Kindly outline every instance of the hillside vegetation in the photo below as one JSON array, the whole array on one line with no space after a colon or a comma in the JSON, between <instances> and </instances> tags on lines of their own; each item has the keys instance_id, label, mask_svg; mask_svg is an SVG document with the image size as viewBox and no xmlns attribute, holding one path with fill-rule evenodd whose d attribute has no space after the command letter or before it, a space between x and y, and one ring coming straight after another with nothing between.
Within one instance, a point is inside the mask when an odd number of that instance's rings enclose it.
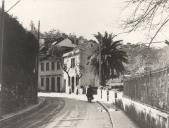
<instances>
[{"instance_id":1,"label":"hillside vegetation","mask_svg":"<svg viewBox=\"0 0 169 128\"><path fill-rule=\"evenodd\" d=\"M142 44L133 44L127 43L129 44L124 45L124 47L123 47L127 53L129 62L126 66L127 72L128 73L133 75L137 74L142 73L145 71L150 70L154 70L165 67L169 65L169 46L168 46L161 48L148 48L146 45Z\"/></svg>"},{"instance_id":2,"label":"hillside vegetation","mask_svg":"<svg viewBox=\"0 0 169 128\"><path fill-rule=\"evenodd\" d=\"M36 88L37 88L34 69L35 71L35 64L36 56L38 53L38 42L34 35L23 28L23 27L17 20L17 19L5 13L5 20L4 41L4 45L3 52L4 50L3 59L3 72L2 70L3 77L3 81L1 89L1 112L5 113L11 111L13 111L19 108L31 103L35 103L37 100L37 95ZM2 42L0 42L0 48L2 51ZM0 25L0 31L2 26L3 25ZM0 12L1 14L1 9Z\"/></svg>"}]
</instances>

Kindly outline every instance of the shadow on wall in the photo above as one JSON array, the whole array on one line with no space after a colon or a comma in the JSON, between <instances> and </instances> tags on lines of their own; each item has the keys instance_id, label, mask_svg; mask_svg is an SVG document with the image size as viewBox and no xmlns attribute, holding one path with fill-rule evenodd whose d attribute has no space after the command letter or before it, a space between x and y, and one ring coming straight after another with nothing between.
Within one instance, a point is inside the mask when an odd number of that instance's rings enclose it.
<instances>
[{"instance_id":1,"label":"shadow on wall","mask_svg":"<svg viewBox=\"0 0 169 128\"><path fill-rule=\"evenodd\" d=\"M167 120L163 119L162 121L158 121L153 117L149 114L147 114L143 112L137 112L135 107L134 105L124 106L122 100L118 100L116 103L117 106L124 111L127 115L128 116L141 128L167 128L166 125Z\"/></svg>"}]
</instances>

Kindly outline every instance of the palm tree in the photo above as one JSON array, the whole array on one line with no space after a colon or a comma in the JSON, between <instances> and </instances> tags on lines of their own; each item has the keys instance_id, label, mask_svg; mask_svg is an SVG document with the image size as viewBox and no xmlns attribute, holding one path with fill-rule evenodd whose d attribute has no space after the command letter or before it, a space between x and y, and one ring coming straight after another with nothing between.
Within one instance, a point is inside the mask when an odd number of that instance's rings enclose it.
<instances>
[{"instance_id":1,"label":"palm tree","mask_svg":"<svg viewBox=\"0 0 169 128\"><path fill-rule=\"evenodd\" d=\"M99 76L99 60L101 60L101 78L100 76L101 82L100 84L103 86L106 84L106 81L112 78L119 77L121 73L122 74L123 74L125 70L124 65L124 63L127 63L127 56L126 52L123 51L121 47L122 46L121 41L123 40L113 41L113 40L116 36L117 35L109 34L106 31L104 35L100 34L99 31L97 35L94 35L98 42L100 46L100 48L98 47L93 55L89 57L89 64L92 65L93 68L97 76L98 74ZM101 55L101 59L100 58Z\"/></svg>"}]
</instances>

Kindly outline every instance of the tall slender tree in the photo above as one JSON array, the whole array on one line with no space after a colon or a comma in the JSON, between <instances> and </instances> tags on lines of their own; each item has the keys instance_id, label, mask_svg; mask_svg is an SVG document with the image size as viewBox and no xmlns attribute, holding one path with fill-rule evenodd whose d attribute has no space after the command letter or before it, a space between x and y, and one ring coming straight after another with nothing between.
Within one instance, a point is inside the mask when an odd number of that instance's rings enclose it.
<instances>
[{"instance_id":1,"label":"tall slender tree","mask_svg":"<svg viewBox=\"0 0 169 128\"><path fill-rule=\"evenodd\" d=\"M89 64L91 64L92 65L94 70L97 76L98 74L99 76L99 60L101 63L101 85L103 86L105 85L107 80L117 77L125 71L124 64L125 63L127 63L127 56L126 52L124 52L121 48L121 41L123 40L114 41L114 39L116 36L112 34L108 34L106 31L103 36L101 33L94 35L98 42L100 46L100 49L98 46L98 48L93 55L89 57ZM100 53L101 55L101 60L100 57Z\"/></svg>"}]
</instances>

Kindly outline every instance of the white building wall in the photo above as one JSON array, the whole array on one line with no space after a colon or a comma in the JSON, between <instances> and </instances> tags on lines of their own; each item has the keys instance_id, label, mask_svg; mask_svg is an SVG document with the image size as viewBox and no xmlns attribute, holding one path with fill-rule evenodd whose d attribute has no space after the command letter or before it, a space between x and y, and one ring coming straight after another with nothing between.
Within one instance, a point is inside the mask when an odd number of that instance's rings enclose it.
<instances>
[{"instance_id":1,"label":"white building wall","mask_svg":"<svg viewBox=\"0 0 169 128\"><path fill-rule=\"evenodd\" d=\"M88 59L88 57L92 55L95 51L97 47L97 44L90 42L86 42L81 44L76 48L72 51L63 55L64 60L64 64L65 62L69 67L71 64L71 58L75 57L75 63L83 67L83 70L80 71L82 73L82 77L79 80L79 84L75 86L75 94L78 87L78 92L80 93L83 87L83 91L86 90L84 89L90 85L96 87L98 86L98 82L95 81L97 81L96 76L94 72L93 67L91 65L87 65ZM76 77L77 73L75 71L75 67L73 70L73 68L69 70L69 73L70 77L74 77L74 82L76 81ZM68 77L66 73L64 73L64 78L66 81L66 92L69 93L70 86L69 88L68 84ZM77 65L76 67L77 71L78 73L79 71L79 67ZM70 81L70 85L72 84Z\"/></svg>"},{"instance_id":2,"label":"white building wall","mask_svg":"<svg viewBox=\"0 0 169 128\"><path fill-rule=\"evenodd\" d=\"M79 69L78 65L80 65L80 57L79 50L75 50L77 51L74 51L64 54L64 64L66 64L67 70L69 74L70 78L70 87L68 81L69 81L68 78L68 76L66 72L64 72L64 77L63 77L66 82L66 93L70 93L70 91L74 93L76 93L77 87L80 86L76 84L77 79L76 78L77 74L78 76ZM75 58L73 59L75 59L75 67L71 68L71 59ZM74 79L74 83L72 83L72 79ZM80 81L79 79L79 83L80 85ZM73 86L74 84L74 88L73 90ZM71 53L71 57L70 55Z\"/></svg>"}]
</instances>

